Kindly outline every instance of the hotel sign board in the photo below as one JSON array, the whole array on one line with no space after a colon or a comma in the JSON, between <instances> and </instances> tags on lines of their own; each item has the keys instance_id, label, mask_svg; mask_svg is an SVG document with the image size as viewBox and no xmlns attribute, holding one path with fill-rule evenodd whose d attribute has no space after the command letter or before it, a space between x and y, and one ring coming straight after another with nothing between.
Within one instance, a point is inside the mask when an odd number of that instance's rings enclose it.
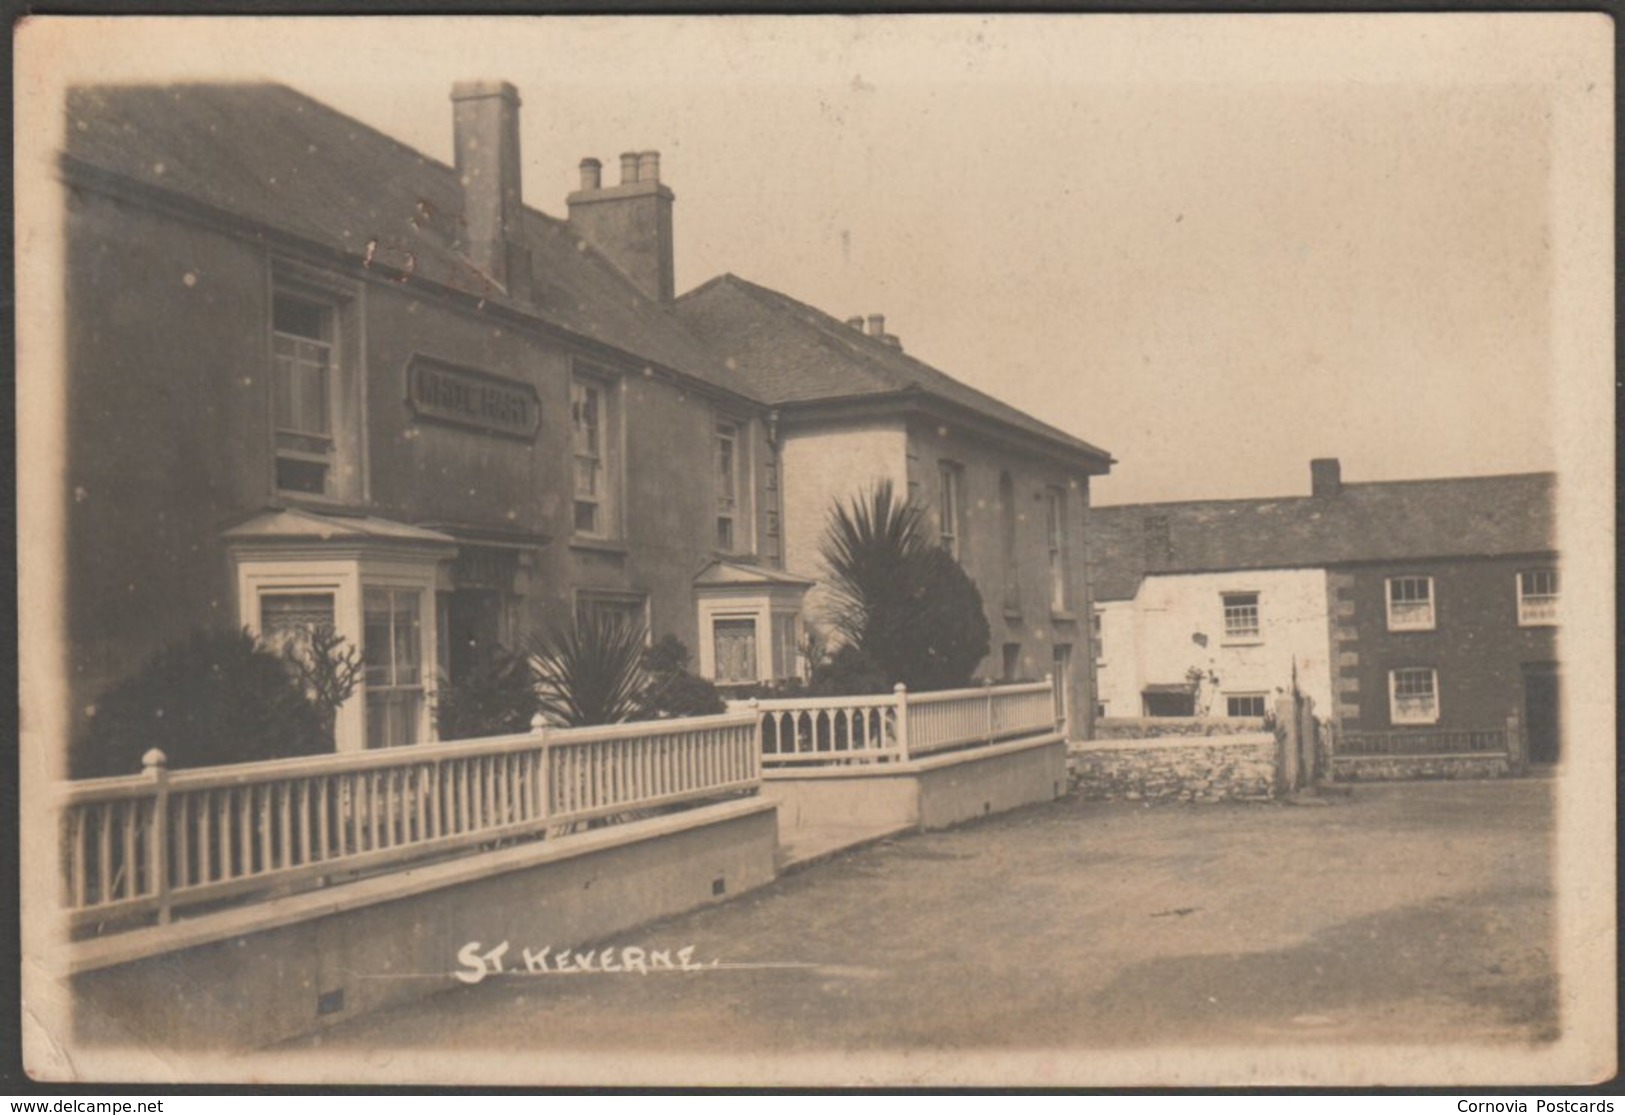
<instances>
[{"instance_id":1,"label":"hotel sign board","mask_svg":"<svg viewBox=\"0 0 1625 1115\"><path fill-rule=\"evenodd\" d=\"M539 427L540 412L539 398L533 386L527 383L421 356L414 356L407 366L408 404L418 417L456 425L496 435L533 440Z\"/></svg>"}]
</instances>

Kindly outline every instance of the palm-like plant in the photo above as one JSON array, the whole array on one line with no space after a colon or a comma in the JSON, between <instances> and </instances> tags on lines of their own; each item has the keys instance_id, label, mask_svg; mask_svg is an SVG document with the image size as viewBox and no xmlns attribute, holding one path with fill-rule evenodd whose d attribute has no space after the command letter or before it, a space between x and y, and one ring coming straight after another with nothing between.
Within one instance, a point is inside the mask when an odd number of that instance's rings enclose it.
<instances>
[{"instance_id":1,"label":"palm-like plant","mask_svg":"<svg viewBox=\"0 0 1625 1115\"><path fill-rule=\"evenodd\" d=\"M990 634L975 584L929 534L922 509L910 502L896 500L891 483L882 481L871 490L832 510L821 552L828 572L832 598L831 622L845 643L857 649L889 677L919 690L964 684L988 649Z\"/></svg>"},{"instance_id":2,"label":"palm-like plant","mask_svg":"<svg viewBox=\"0 0 1625 1115\"><path fill-rule=\"evenodd\" d=\"M646 637L642 627L601 611L578 616L572 627L555 626L529 639L527 647L536 679L540 710L550 719L572 727L625 722L636 712L645 681L641 662Z\"/></svg>"}]
</instances>

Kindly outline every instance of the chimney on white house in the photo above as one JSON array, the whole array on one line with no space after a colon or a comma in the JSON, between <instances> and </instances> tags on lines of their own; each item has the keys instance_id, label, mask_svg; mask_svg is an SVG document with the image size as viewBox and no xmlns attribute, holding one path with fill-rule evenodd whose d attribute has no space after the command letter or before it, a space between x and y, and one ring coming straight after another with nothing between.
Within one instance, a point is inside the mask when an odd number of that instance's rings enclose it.
<instances>
[{"instance_id":1,"label":"chimney on white house","mask_svg":"<svg viewBox=\"0 0 1625 1115\"><path fill-rule=\"evenodd\" d=\"M1342 489L1339 458L1321 458L1311 460L1311 493L1313 497L1326 498L1336 496Z\"/></svg>"},{"instance_id":2,"label":"chimney on white house","mask_svg":"<svg viewBox=\"0 0 1625 1115\"><path fill-rule=\"evenodd\" d=\"M453 84L455 167L462 185L464 199L465 249L473 265L516 298L529 299L531 284L531 256L522 234L523 209L519 139L519 93L511 83L500 81L472 81Z\"/></svg>"},{"instance_id":3,"label":"chimney on white house","mask_svg":"<svg viewBox=\"0 0 1625 1115\"><path fill-rule=\"evenodd\" d=\"M674 193L660 182L659 152L653 151L623 153L620 157L621 183L608 188L601 183L601 166L595 158L582 160L581 188L567 197L569 221L586 241L609 259L651 300L670 302L675 294L673 227Z\"/></svg>"}]
</instances>

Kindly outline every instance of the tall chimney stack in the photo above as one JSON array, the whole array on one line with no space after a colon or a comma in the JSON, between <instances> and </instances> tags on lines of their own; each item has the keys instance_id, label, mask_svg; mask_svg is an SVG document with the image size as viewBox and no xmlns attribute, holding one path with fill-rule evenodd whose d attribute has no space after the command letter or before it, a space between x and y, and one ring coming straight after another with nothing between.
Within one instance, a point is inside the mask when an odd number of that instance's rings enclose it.
<instances>
[{"instance_id":1,"label":"tall chimney stack","mask_svg":"<svg viewBox=\"0 0 1625 1115\"><path fill-rule=\"evenodd\" d=\"M612 262L650 299L669 303L675 296L673 218L674 193L660 182L659 154L655 151L627 152L620 155L621 181L617 186L604 187L597 175L582 174L581 189L568 195L569 220L583 238Z\"/></svg>"},{"instance_id":2,"label":"tall chimney stack","mask_svg":"<svg viewBox=\"0 0 1625 1115\"><path fill-rule=\"evenodd\" d=\"M504 81L455 82L451 96L454 106L455 166L463 187L466 251L473 264L515 298L529 299L532 261L522 235L522 200L519 137L519 94L513 85Z\"/></svg>"},{"instance_id":3,"label":"tall chimney stack","mask_svg":"<svg viewBox=\"0 0 1625 1115\"><path fill-rule=\"evenodd\" d=\"M1326 498L1335 496L1341 491L1342 485L1340 471L1340 461L1336 458L1322 458L1310 460L1312 482L1311 493L1313 497Z\"/></svg>"}]
</instances>

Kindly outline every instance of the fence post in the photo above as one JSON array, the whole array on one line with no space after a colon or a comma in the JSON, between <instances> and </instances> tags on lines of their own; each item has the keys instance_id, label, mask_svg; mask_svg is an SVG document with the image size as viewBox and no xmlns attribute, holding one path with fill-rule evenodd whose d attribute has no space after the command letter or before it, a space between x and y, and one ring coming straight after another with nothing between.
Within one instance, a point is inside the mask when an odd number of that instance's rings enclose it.
<instances>
[{"instance_id":1,"label":"fence post","mask_svg":"<svg viewBox=\"0 0 1625 1115\"><path fill-rule=\"evenodd\" d=\"M908 697L906 685L900 681L894 685L896 712L896 736L900 757L899 761L905 763L910 762L909 747L908 716Z\"/></svg>"},{"instance_id":2,"label":"fence post","mask_svg":"<svg viewBox=\"0 0 1625 1115\"><path fill-rule=\"evenodd\" d=\"M753 725L752 729L753 747L756 757L751 766L753 779L760 776L760 766L765 749L765 735L762 724L762 716L759 709L759 698L751 697L746 704L753 716Z\"/></svg>"},{"instance_id":3,"label":"fence post","mask_svg":"<svg viewBox=\"0 0 1625 1115\"><path fill-rule=\"evenodd\" d=\"M152 822L148 834L148 868L153 894L158 902L158 924L168 924L171 919L171 884L169 868L169 798L167 758L163 751L154 747L142 756L143 772L154 785ZM135 864L130 864L130 871L135 871Z\"/></svg>"},{"instance_id":4,"label":"fence post","mask_svg":"<svg viewBox=\"0 0 1625 1115\"><path fill-rule=\"evenodd\" d=\"M991 743L994 738L995 725L994 716L994 682L992 678L982 679L985 691L985 723L984 742Z\"/></svg>"},{"instance_id":5,"label":"fence post","mask_svg":"<svg viewBox=\"0 0 1625 1115\"><path fill-rule=\"evenodd\" d=\"M1049 696L1053 713L1052 717L1057 733L1065 734L1066 729L1061 700L1059 696L1056 683L1057 679L1053 673L1048 673L1043 677L1049 689Z\"/></svg>"},{"instance_id":6,"label":"fence post","mask_svg":"<svg viewBox=\"0 0 1625 1115\"><path fill-rule=\"evenodd\" d=\"M1522 776L1527 770L1527 752L1522 733L1521 720L1515 707L1506 718L1507 748L1509 774Z\"/></svg>"}]
</instances>

